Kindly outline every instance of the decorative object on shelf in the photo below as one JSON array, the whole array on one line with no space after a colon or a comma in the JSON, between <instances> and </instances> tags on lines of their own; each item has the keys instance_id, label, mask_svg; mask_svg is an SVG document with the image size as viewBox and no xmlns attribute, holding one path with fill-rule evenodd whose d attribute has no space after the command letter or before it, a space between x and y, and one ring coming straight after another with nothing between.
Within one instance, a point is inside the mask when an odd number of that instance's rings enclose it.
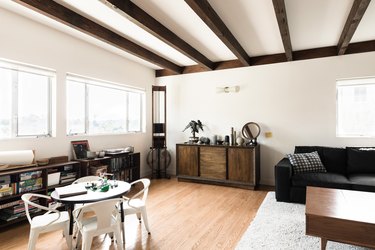
<instances>
[{"instance_id":1,"label":"decorative object on shelf","mask_svg":"<svg viewBox=\"0 0 375 250\"><path fill-rule=\"evenodd\" d=\"M239 135L236 139L236 142L238 146L242 146L244 142L244 139L240 136Z\"/></svg>"},{"instance_id":2,"label":"decorative object on shelf","mask_svg":"<svg viewBox=\"0 0 375 250\"><path fill-rule=\"evenodd\" d=\"M260 127L257 123L253 122L249 122L245 124L242 129L242 134L244 138L245 138L250 141L245 144L248 146L253 146L257 145L257 137L259 136L261 129L260 131Z\"/></svg>"},{"instance_id":3,"label":"decorative object on shelf","mask_svg":"<svg viewBox=\"0 0 375 250\"><path fill-rule=\"evenodd\" d=\"M35 158L35 151L33 150L17 150L13 151L0 151L0 170L5 169L9 169L27 167L36 165Z\"/></svg>"},{"instance_id":4,"label":"decorative object on shelf","mask_svg":"<svg viewBox=\"0 0 375 250\"><path fill-rule=\"evenodd\" d=\"M226 134L224 141L224 145L229 145L230 141L230 137L227 135Z\"/></svg>"},{"instance_id":5,"label":"decorative object on shelf","mask_svg":"<svg viewBox=\"0 0 375 250\"><path fill-rule=\"evenodd\" d=\"M195 133L199 133L199 130L204 131L203 129L203 125L200 120L194 121L195 120L191 120L187 125L183 131L183 133L186 129L190 128L192 135L193 136L189 138L189 142L191 143L195 143L198 142L199 138L195 136Z\"/></svg>"},{"instance_id":6,"label":"decorative object on shelf","mask_svg":"<svg viewBox=\"0 0 375 250\"><path fill-rule=\"evenodd\" d=\"M79 141L71 141L72 146L73 150L73 158L76 159L83 159L87 158L87 151L91 151L90 150L89 144L87 140L81 140Z\"/></svg>"},{"instance_id":7,"label":"decorative object on shelf","mask_svg":"<svg viewBox=\"0 0 375 250\"><path fill-rule=\"evenodd\" d=\"M217 92L220 93L235 93L240 91L240 87L238 86L226 86L222 87L217 87Z\"/></svg>"},{"instance_id":8,"label":"decorative object on shelf","mask_svg":"<svg viewBox=\"0 0 375 250\"><path fill-rule=\"evenodd\" d=\"M98 152L98 157L101 158L105 156L105 152L106 151L102 150Z\"/></svg>"},{"instance_id":9,"label":"decorative object on shelf","mask_svg":"<svg viewBox=\"0 0 375 250\"><path fill-rule=\"evenodd\" d=\"M217 135L213 135L212 138L212 144L215 145L217 144Z\"/></svg>"},{"instance_id":10,"label":"decorative object on shelf","mask_svg":"<svg viewBox=\"0 0 375 250\"><path fill-rule=\"evenodd\" d=\"M44 159L40 159L36 160L37 165L40 166L48 165L49 161L49 158L42 158Z\"/></svg>"},{"instance_id":11,"label":"decorative object on shelf","mask_svg":"<svg viewBox=\"0 0 375 250\"><path fill-rule=\"evenodd\" d=\"M86 151L86 158L88 159L92 159L96 158L97 155L96 152L92 151Z\"/></svg>"},{"instance_id":12,"label":"decorative object on shelf","mask_svg":"<svg viewBox=\"0 0 375 250\"><path fill-rule=\"evenodd\" d=\"M200 137L200 142L203 144L210 144L210 139L207 137Z\"/></svg>"}]
</instances>

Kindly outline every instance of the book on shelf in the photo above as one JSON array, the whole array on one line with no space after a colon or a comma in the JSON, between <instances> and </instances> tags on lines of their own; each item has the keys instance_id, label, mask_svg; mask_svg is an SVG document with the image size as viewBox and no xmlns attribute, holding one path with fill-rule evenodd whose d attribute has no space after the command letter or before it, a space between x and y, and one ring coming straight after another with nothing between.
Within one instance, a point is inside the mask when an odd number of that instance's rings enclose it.
<instances>
[{"instance_id":1,"label":"book on shelf","mask_svg":"<svg viewBox=\"0 0 375 250\"><path fill-rule=\"evenodd\" d=\"M64 167L64 171L69 171L73 170L73 165L65 165Z\"/></svg>"},{"instance_id":2,"label":"book on shelf","mask_svg":"<svg viewBox=\"0 0 375 250\"><path fill-rule=\"evenodd\" d=\"M4 213L9 214L11 215L25 212L25 204L21 204L11 207L5 208L0 211L0 213ZM37 209L37 208L31 205L28 205L29 211L33 211L33 210ZM39 203L38 199L37 201L34 201L34 203L39 204Z\"/></svg>"},{"instance_id":3,"label":"book on shelf","mask_svg":"<svg viewBox=\"0 0 375 250\"><path fill-rule=\"evenodd\" d=\"M31 171L29 172L22 173L19 175L20 181L22 181L32 179L36 179L40 177L41 177L42 173L42 171Z\"/></svg>"},{"instance_id":4,"label":"book on shelf","mask_svg":"<svg viewBox=\"0 0 375 250\"><path fill-rule=\"evenodd\" d=\"M73 178L61 179L60 182L62 184L71 183L75 181L76 179L74 176Z\"/></svg>"},{"instance_id":5,"label":"book on shelf","mask_svg":"<svg viewBox=\"0 0 375 250\"><path fill-rule=\"evenodd\" d=\"M19 182L19 188L21 188L29 186L42 185L43 181L43 179L41 178L35 178L37 179L33 178L35 179L30 179L22 181Z\"/></svg>"},{"instance_id":6,"label":"book on shelf","mask_svg":"<svg viewBox=\"0 0 375 250\"><path fill-rule=\"evenodd\" d=\"M14 201L9 202L2 204L0 204L0 209L8 208L9 207L21 205L24 206L24 204L23 200L16 200ZM38 198L38 197L33 197L29 200L34 202L39 199Z\"/></svg>"},{"instance_id":7,"label":"book on shelf","mask_svg":"<svg viewBox=\"0 0 375 250\"><path fill-rule=\"evenodd\" d=\"M2 197L9 196L13 194L13 189L12 187L8 187L6 188L2 188L0 191L0 197Z\"/></svg>"},{"instance_id":8,"label":"book on shelf","mask_svg":"<svg viewBox=\"0 0 375 250\"><path fill-rule=\"evenodd\" d=\"M82 185L76 184L72 185L70 185L62 187L55 188L55 190L59 197L62 198L66 197L79 195L86 194L87 192L86 188Z\"/></svg>"},{"instance_id":9,"label":"book on shelf","mask_svg":"<svg viewBox=\"0 0 375 250\"><path fill-rule=\"evenodd\" d=\"M63 179L76 178L77 174L76 172L61 172L60 179L63 180Z\"/></svg>"},{"instance_id":10,"label":"book on shelf","mask_svg":"<svg viewBox=\"0 0 375 250\"><path fill-rule=\"evenodd\" d=\"M17 188L18 193L23 193L32 191L40 189L43 187L43 180L40 176L40 178L35 179L30 179L18 182L16 190Z\"/></svg>"},{"instance_id":11,"label":"book on shelf","mask_svg":"<svg viewBox=\"0 0 375 250\"><path fill-rule=\"evenodd\" d=\"M7 184L11 183L11 179L10 175L3 175L5 176L0 176L0 185Z\"/></svg>"},{"instance_id":12,"label":"book on shelf","mask_svg":"<svg viewBox=\"0 0 375 250\"><path fill-rule=\"evenodd\" d=\"M8 214L4 212L0 212L0 219L8 222L25 216L26 214L25 210L24 212L19 213L15 214ZM29 209L29 213L35 213L41 211L41 209L37 208L34 207L33 209Z\"/></svg>"}]
</instances>

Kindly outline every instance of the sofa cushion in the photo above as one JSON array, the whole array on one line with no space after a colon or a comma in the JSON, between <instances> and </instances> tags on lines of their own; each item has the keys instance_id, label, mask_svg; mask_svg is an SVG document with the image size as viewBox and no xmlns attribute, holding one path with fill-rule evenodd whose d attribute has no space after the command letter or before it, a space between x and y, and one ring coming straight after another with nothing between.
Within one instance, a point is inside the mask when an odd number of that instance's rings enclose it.
<instances>
[{"instance_id":1,"label":"sofa cushion","mask_svg":"<svg viewBox=\"0 0 375 250\"><path fill-rule=\"evenodd\" d=\"M326 172L328 173L307 173L297 174L292 177L292 182L293 186L299 186L303 187L308 186L327 187L328 188L351 189L351 183L346 176L340 174L334 173L330 173Z\"/></svg>"},{"instance_id":2,"label":"sofa cushion","mask_svg":"<svg viewBox=\"0 0 375 250\"><path fill-rule=\"evenodd\" d=\"M348 174L365 174L369 173L371 174L375 174L375 149L373 148L361 148L347 147L347 161L348 161L347 165L348 165L347 170Z\"/></svg>"},{"instance_id":3,"label":"sofa cushion","mask_svg":"<svg viewBox=\"0 0 375 250\"><path fill-rule=\"evenodd\" d=\"M300 173L317 172L326 172L326 170L323 165L317 152L315 151L310 153L290 154L287 155L293 167L293 170L294 174Z\"/></svg>"},{"instance_id":4,"label":"sofa cushion","mask_svg":"<svg viewBox=\"0 0 375 250\"><path fill-rule=\"evenodd\" d=\"M342 174L346 174L347 170L347 156L346 149L344 148L327 147L319 146L296 146L295 149L295 153L307 153L315 151L317 151L323 164L327 171L328 172L330 172Z\"/></svg>"},{"instance_id":5,"label":"sofa cushion","mask_svg":"<svg viewBox=\"0 0 375 250\"><path fill-rule=\"evenodd\" d=\"M375 174L353 174L348 176L349 181L352 183L352 189L355 190L362 191L375 192Z\"/></svg>"}]
</instances>

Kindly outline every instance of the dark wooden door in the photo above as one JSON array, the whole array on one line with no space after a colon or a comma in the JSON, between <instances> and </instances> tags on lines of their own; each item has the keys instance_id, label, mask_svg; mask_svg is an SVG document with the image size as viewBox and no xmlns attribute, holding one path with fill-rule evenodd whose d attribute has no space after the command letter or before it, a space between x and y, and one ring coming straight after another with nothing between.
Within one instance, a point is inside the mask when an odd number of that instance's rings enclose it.
<instances>
[{"instance_id":1,"label":"dark wooden door","mask_svg":"<svg viewBox=\"0 0 375 250\"><path fill-rule=\"evenodd\" d=\"M254 149L252 148L246 149L248 148L228 148L228 179L233 181L237 181L244 182L255 185L255 164Z\"/></svg>"},{"instance_id":2,"label":"dark wooden door","mask_svg":"<svg viewBox=\"0 0 375 250\"><path fill-rule=\"evenodd\" d=\"M199 147L195 146L189 146L177 145L177 174L180 175L194 176L198 176L198 151Z\"/></svg>"},{"instance_id":3,"label":"dark wooden door","mask_svg":"<svg viewBox=\"0 0 375 250\"><path fill-rule=\"evenodd\" d=\"M206 147L201 147L200 150L200 176L205 178L226 180L226 148Z\"/></svg>"}]
</instances>

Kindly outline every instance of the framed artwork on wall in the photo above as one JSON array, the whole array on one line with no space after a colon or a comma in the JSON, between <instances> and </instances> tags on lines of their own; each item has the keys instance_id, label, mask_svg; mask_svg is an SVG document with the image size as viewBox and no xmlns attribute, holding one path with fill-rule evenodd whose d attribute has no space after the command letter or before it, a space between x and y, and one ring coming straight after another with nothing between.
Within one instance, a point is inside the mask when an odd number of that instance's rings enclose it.
<instances>
[{"instance_id":1,"label":"framed artwork on wall","mask_svg":"<svg viewBox=\"0 0 375 250\"><path fill-rule=\"evenodd\" d=\"M73 152L73 158L76 159L83 159L87 158L87 151L90 151L89 144L87 140L81 140L79 141L71 141Z\"/></svg>"}]
</instances>

